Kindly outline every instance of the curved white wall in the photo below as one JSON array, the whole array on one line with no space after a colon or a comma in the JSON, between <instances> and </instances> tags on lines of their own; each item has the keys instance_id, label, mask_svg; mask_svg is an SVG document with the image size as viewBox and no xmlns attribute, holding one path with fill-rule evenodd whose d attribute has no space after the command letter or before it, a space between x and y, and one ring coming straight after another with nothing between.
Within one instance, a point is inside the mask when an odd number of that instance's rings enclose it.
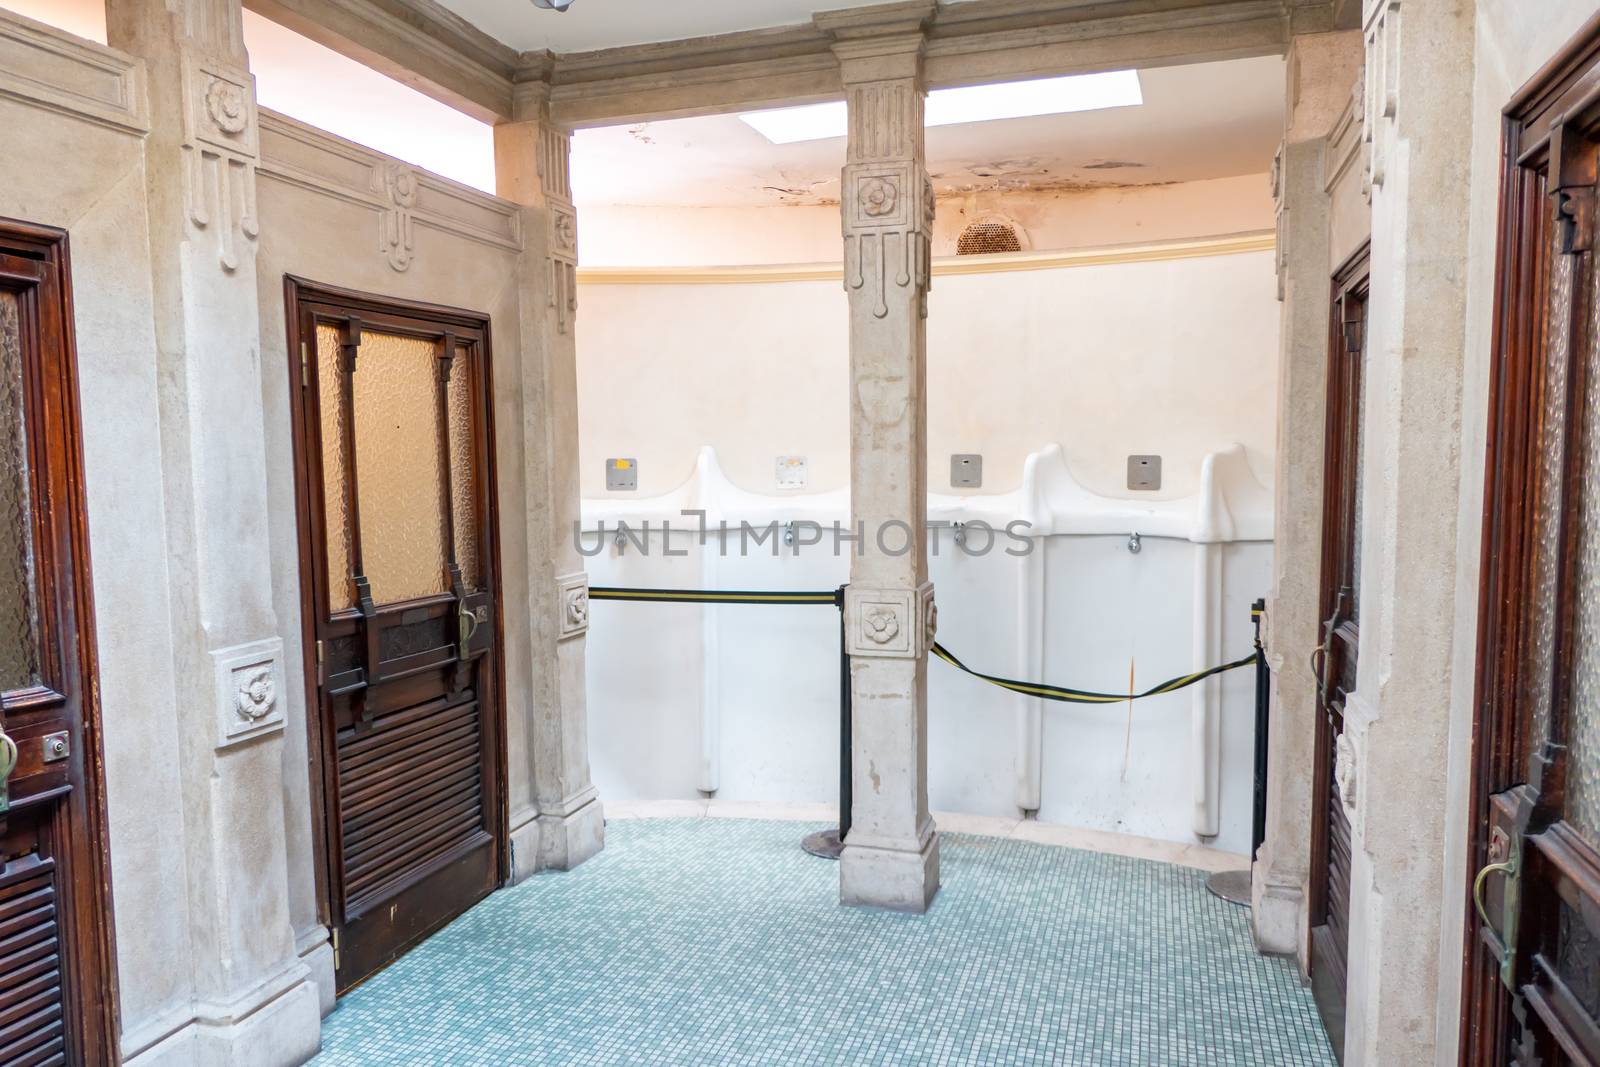
<instances>
[{"instance_id":1,"label":"curved white wall","mask_svg":"<svg viewBox=\"0 0 1600 1067\"><path fill-rule=\"evenodd\" d=\"M944 644L978 670L1112 692L1127 691L1130 656L1139 688L1251 650L1248 605L1269 586L1272 478L1278 319L1272 252L1156 248L1066 255L1043 269L937 275L930 301L928 377L930 486L947 491L950 452L982 453L986 484L972 497L933 496L929 517L944 521L1031 519L1040 549L1028 558L962 555L945 534L932 564ZM701 508L731 521L846 520L849 478L847 312L840 280L815 267L778 271L790 281L732 269L713 282L691 271L637 269L625 282L581 281L578 339L581 451L586 523L680 519L680 508ZM591 766L602 796L614 799L692 798L711 788L725 799L825 802L837 797L838 629L833 609L595 603L588 649ZM1249 844L1254 686L1249 671L1135 705L1129 742L1127 705L1071 706L1027 700L930 663L930 798L935 809L1004 815L1035 809L1041 819L1245 851ZM665 558L657 531L650 556L612 546L586 562L594 585L831 590L846 579L849 561L825 544L793 554L721 555L680 535ZM1131 494L1125 487L1127 454L1163 455L1163 491ZM638 492L606 493L603 467L608 456L640 460ZM774 459L805 455L809 482L802 494L777 490ZM1126 550L1133 530L1144 535L1139 555Z\"/></svg>"}]
</instances>

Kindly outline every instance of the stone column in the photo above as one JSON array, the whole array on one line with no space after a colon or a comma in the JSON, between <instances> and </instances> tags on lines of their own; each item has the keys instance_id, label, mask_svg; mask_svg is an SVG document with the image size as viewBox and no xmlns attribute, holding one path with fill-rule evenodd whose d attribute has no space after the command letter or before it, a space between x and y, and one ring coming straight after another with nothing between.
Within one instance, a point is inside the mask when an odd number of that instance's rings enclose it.
<instances>
[{"instance_id":1,"label":"stone column","mask_svg":"<svg viewBox=\"0 0 1600 1067\"><path fill-rule=\"evenodd\" d=\"M924 154L923 26L933 10L932 3L911 3L817 17L818 25L834 36L849 112L847 160L842 177L844 271L850 318L852 525L862 537L852 561L846 620L853 699L853 821L841 860L841 902L925 911L939 887L938 841L927 803L927 655L934 629L934 608L925 552L926 474L925 336L934 202Z\"/></svg>"},{"instance_id":2,"label":"stone column","mask_svg":"<svg viewBox=\"0 0 1600 1067\"><path fill-rule=\"evenodd\" d=\"M1282 302L1279 368L1273 586L1267 605L1267 653L1272 679L1266 836L1254 865L1252 922L1258 947L1265 952L1299 955L1304 965L1312 816L1317 721L1316 683L1308 662L1320 639L1319 600L1326 383L1332 274L1329 197L1324 176L1328 137L1360 75L1362 50L1359 32L1302 35L1292 38L1287 69L1285 138L1273 165L1273 190L1278 212L1277 239L1279 297Z\"/></svg>"},{"instance_id":3,"label":"stone column","mask_svg":"<svg viewBox=\"0 0 1600 1067\"><path fill-rule=\"evenodd\" d=\"M524 244L519 281L526 498L521 516L527 531L534 692L508 700L509 713L526 715L531 804L513 805L512 832L516 879L545 867L571 869L603 848L604 818L590 775L587 745L585 647L589 587L573 532L580 514L575 336L576 294L576 218L570 189L570 131L550 123L548 78L518 85L512 121L495 126L495 148L498 194L522 205Z\"/></svg>"},{"instance_id":4,"label":"stone column","mask_svg":"<svg viewBox=\"0 0 1600 1067\"><path fill-rule=\"evenodd\" d=\"M1445 843L1466 840L1467 829L1446 819L1452 797L1464 805L1468 787L1450 775L1467 761L1464 749L1451 749L1452 682L1459 678L1454 714L1469 723L1479 590L1474 561L1483 521L1476 472L1462 480L1462 425L1486 418L1482 392L1475 410L1464 409L1469 219L1486 222L1491 204L1472 201L1475 26L1473 5L1367 0L1364 21L1367 51L1365 92L1372 200L1371 292L1368 308L1360 647L1357 692L1347 701L1344 736L1351 741L1341 785L1352 833L1349 969L1345 1056L1347 1066L1446 1062L1438 1046L1454 1047L1457 996L1438 994L1460 967L1465 870L1445 865Z\"/></svg>"},{"instance_id":5,"label":"stone column","mask_svg":"<svg viewBox=\"0 0 1600 1067\"><path fill-rule=\"evenodd\" d=\"M174 650L183 810L163 815L185 841L185 868L169 872L174 908L185 909L190 935L190 958L170 961L192 976L193 1016L153 1047L124 1049L137 1062L299 1064L320 1045L318 992L296 950L289 911L284 818L284 668L281 634L272 603L265 437L262 416L256 252L255 174L259 151L254 91L243 44L240 0L108 0L109 42L145 60L152 126L145 152L159 378L163 486L168 544L167 574L136 578L167 583Z\"/></svg>"}]
</instances>

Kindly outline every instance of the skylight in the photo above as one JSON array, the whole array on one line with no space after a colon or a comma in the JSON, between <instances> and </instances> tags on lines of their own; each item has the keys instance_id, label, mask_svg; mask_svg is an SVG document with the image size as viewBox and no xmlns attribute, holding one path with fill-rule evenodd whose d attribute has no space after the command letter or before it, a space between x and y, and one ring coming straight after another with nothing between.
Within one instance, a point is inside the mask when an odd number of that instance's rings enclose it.
<instances>
[{"instance_id":1,"label":"skylight","mask_svg":"<svg viewBox=\"0 0 1600 1067\"><path fill-rule=\"evenodd\" d=\"M1143 101L1137 70L1121 70L1108 72L939 90L928 94L924 124L929 127L1142 105ZM742 114L738 117L776 145L846 136L848 127L846 104L841 100L826 103Z\"/></svg>"}]
</instances>

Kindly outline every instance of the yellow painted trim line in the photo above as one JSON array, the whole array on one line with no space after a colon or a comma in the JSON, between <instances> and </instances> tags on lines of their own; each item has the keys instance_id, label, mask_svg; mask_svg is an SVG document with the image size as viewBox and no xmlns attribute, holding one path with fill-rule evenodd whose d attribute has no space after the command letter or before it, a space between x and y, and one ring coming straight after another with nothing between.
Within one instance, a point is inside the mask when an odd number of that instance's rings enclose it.
<instances>
[{"instance_id":1,"label":"yellow painted trim line","mask_svg":"<svg viewBox=\"0 0 1600 1067\"><path fill-rule=\"evenodd\" d=\"M1268 251L1275 249L1275 235L1270 231L1148 244L1048 252L1024 252L977 256L940 257L932 264L934 277L1044 270L1209 257ZM675 285L762 284L842 280L842 265L833 263L734 266L578 267L578 282L588 285Z\"/></svg>"}]
</instances>

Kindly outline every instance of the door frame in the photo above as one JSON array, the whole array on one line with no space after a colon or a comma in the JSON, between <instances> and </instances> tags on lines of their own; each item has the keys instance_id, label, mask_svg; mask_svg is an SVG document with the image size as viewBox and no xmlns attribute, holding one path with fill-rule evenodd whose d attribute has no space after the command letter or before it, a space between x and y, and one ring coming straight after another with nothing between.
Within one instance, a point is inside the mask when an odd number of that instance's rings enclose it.
<instances>
[{"instance_id":1,"label":"door frame","mask_svg":"<svg viewBox=\"0 0 1600 1067\"><path fill-rule=\"evenodd\" d=\"M372 294L285 274L284 283L297 532L302 662L314 846L314 871L319 921L333 931L332 865L329 802L333 768L325 748L316 656L317 600L312 524L322 519L312 498L313 484L309 471L321 458L311 455L304 435L308 424L303 372L315 342L301 333L302 303L330 303L377 320L387 315L424 319L446 328L453 326L481 332L484 429L486 444L483 468L484 524L492 577L494 640L493 699L483 705L493 724L491 757L497 772L494 828L498 883L503 886L510 877L508 756L506 739L508 720L505 675L504 602L501 568L500 512L496 468L496 442L491 321L489 315L453 307Z\"/></svg>"},{"instance_id":2,"label":"door frame","mask_svg":"<svg viewBox=\"0 0 1600 1067\"><path fill-rule=\"evenodd\" d=\"M27 406L47 435L44 444L28 441L36 457L46 451L44 469L29 468L35 482L53 466L66 490L53 515L36 486L30 502L37 544L50 544L44 555L55 572L43 586L58 598L63 577L69 588L72 633L55 636L72 640L82 733L81 760L71 761L69 802L59 806L55 820L71 848L71 868L59 882L61 942L69 960L63 974L63 1009L69 1013L67 1047L89 1063L120 1063L120 1002L116 957L97 649L82 438L82 420L68 232L0 216L0 243L47 268L39 299L41 316L22 325L34 334L43 359ZM64 524L71 558L61 558L58 523Z\"/></svg>"},{"instance_id":3,"label":"door frame","mask_svg":"<svg viewBox=\"0 0 1600 1067\"><path fill-rule=\"evenodd\" d=\"M1338 377L1342 362L1334 354L1348 350L1341 311L1347 299L1358 294L1365 306L1370 285L1370 241L1364 241L1331 275L1329 306L1329 325L1325 392L1323 485L1316 617L1321 621L1334 606L1333 574L1351 548L1329 535L1328 520L1341 512L1348 462L1357 462L1354 439L1346 443L1335 439L1351 422ZM1315 697L1316 716L1313 760L1309 899L1306 917L1308 960L1316 989L1316 929L1326 924L1330 854L1329 799L1333 784L1334 741L1319 689ZM1330 1014L1318 995L1318 1010L1337 1057L1343 1059L1343 1034L1328 1026ZM1340 990L1339 1020L1342 1024L1348 997L1348 948L1346 944L1345 987ZM1358 370L1356 414L1360 413L1359 391L1365 388L1364 365ZM1364 364L1366 340L1363 336L1358 357ZM1359 528L1337 535L1360 538ZM1352 576L1359 584L1360 574Z\"/></svg>"},{"instance_id":4,"label":"door frame","mask_svg":"<svg viewBox=\"0 0 1600 1067\"><path fill-rule=\"evenodd\" d=\"M1522 165L1530 136L1543 137L1555 118L1554 105L1600 62L1600 16L1595 16L1516 93L1504 108L1487 431L1470 775L1466 867L1461 873L1463 914L1460 1059L1464 1065L1503 1064L1512 1024L1512 999L1483 951L1484 935L1471 892L1475 874L1489 862L1492 797L1528 779L1529 757L1520 726L1525 667L1521 662L1523 617L1517 608L1534 595L1531 513L1538 477L1533 450L1549 303L1545 279L1552 266L1548 191Z\"/></svg>"}]
</instances>

